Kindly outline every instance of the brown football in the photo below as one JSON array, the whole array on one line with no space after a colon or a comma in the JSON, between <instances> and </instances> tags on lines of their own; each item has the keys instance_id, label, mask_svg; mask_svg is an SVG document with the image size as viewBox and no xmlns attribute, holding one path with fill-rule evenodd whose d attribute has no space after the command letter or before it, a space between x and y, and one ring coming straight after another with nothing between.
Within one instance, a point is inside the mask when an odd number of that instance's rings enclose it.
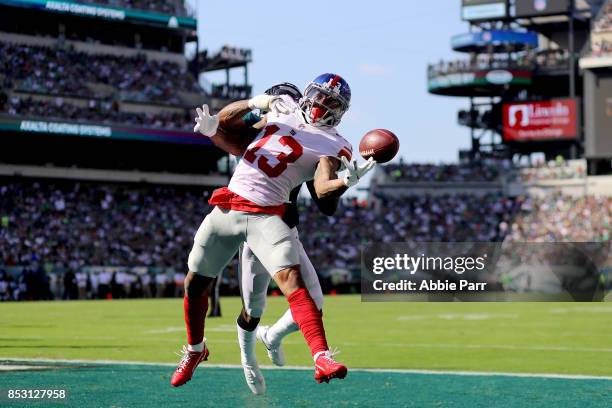
<instances>
[{"instance_id":1,"label":"brown football","mask_svg":"<svg viewBox=\"0 0 612 408\"><path fill-rule=\"evenodd\" d=\"M375 129L366 133L361 140L359 146L359 151L362 157L367 160L372 156L377 163L386 163L393 159L399 150L399 140L394 133L386 129Z\"/></svg>"}]
</instances>

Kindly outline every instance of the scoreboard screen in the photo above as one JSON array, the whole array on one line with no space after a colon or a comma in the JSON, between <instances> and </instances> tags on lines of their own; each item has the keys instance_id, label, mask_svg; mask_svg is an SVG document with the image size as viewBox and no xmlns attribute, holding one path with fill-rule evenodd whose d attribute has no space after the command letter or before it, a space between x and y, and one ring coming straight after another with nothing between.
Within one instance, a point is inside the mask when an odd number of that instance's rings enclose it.
<instances>
[{"instance_id":1,"label":"scoreboard screen","mask_svg":"<svg viewBox=\"0 0 612 408\"><path fill-rule=\"evenodd\" d=\"M563 14L565 14L569 11L570 0L515 0L515 17L532 17Z\"/></svg>"},{"instance_id":2,"label":"scoreboard screen","mask_svg":"<svg viewBox=\"0 0 612 408\"><path fill-rule=\"evenodd\" d=\"M480 21L493 20L507 17L508 13L508 9L507 0L462 0L461 16L463 20L470 21Z\"/></svg>"}]
</instances>

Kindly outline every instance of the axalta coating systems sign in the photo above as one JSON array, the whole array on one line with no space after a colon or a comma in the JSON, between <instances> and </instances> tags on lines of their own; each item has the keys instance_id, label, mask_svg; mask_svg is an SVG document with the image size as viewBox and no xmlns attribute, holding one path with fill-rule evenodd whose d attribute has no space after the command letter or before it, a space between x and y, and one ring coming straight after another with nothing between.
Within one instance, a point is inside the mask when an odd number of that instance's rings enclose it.
<instances>
[{"instance_id":1,"label":"axalta coating systems sign","mask_svg":"<svg viewBox=\"0 0 612 408\"><path fill-rule=\"evenodd\" d=\"M546 141L575 139L578 135L577 104L575 99L568 98L537 102L511 103L503 105L503 137L505 142Z\"/></svg>"}]
</instances>

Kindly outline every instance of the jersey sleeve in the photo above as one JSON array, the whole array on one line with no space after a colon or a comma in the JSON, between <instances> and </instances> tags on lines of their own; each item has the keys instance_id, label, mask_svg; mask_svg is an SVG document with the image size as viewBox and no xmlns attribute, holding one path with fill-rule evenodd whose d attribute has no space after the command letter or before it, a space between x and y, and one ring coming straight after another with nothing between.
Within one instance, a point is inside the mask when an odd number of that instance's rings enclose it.
<instances>
[{"instance_id":1,"label":"jersey sleeve","mask_svg":"<svg viewBox=\"0 0 612 408\"><path fill-rule=\"evenodd\" d=\"M340 162L340 166L338 171L344 171L345 169L341 159L342 157L346 157L349 162L352 158L352 148L351 144L338 134L337 133L338 141L337 148L337 152L335 156Z\"/></svg>"},{"instance_id":2,"label":"jersey sleeve","mask_svg":"<svg viewBox=\"0 0 612 408\"><path fill-rule=\"evenodd\" d=\"M343 157L345 157L350 161L352 158L352 150L350 144L346 144L348 145L341 146L341 147L337 154L337 158L340 159Z\"/></svg>"},{"instance_id":3,"label":"jersey sleeve","mask_svg":"<svg viewBox=\"0 0 612 408\"><path fill-rule=\"evenodd\" d=\"M338 151L336 155L337 159L341 159L341 157L345 157L350 161L352 158L352 146L347 140L343 138L340 134L336 133L336 134L338 138Z\"/></svg>"}]
</instances>

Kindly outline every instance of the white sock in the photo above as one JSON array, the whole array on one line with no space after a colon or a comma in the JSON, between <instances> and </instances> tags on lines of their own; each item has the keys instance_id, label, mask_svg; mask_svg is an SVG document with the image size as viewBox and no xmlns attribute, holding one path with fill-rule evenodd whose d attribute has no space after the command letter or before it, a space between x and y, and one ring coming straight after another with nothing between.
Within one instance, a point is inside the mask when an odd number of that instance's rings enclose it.
<instances>
[{"instance_id":1,"label":"white sock","mask_svg":"<svg viewBox=\"0 0 612 408\"><path fill-rule=\"evenodd\" d=\"M202 352L204 349L204 341L201 342L201 343L194 345L192 345L188 344L187 347L188 351L195 352Z\"/></svg>"},{"instance_id":2,"label":"white sock","mask_svg":"<svg viewBox=\"0 0 612 408\"><path fill-rule=\"evenodd\" d=\"M257 361L255 352L256 336L256 330L251 331L247 331L242 328L237 324L237 329L238 339L241 355L241 363L244 365L253 366L257 366Z\"/></svg>"},{"instance_id":3,"label":"white sock","mask_svg":"<svg viewBox=\"0 0 612 408\"><path fill-rule=\"evenodd\" d=\"M298 331L299 329L292 316L290 308L288 309L283 316L274 323L268 330L266 335L266 339L271 345L275 346L281 343L282 339L289 334Z\"/></svg>"}]
</instances>

